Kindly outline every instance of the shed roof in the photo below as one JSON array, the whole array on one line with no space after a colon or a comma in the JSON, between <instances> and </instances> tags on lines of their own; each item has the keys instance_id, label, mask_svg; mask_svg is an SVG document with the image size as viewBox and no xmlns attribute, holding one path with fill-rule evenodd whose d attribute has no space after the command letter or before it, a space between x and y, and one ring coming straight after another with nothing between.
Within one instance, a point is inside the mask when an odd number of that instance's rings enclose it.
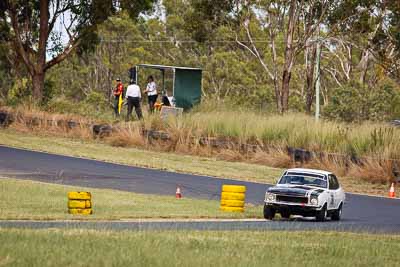
<instances>
[{"instance_id":1,"label":"shed roof","mask_svg":"<svg viewBox=\"0 0 400 267\"><path fill-rule=\"evenodd\" d=\"M201 71L203 69L199 68L186 67L174 66L162 65L144 64L139 64L136 66L143 67L157 69L163 70L170 69L174 69L191 70L197 70Z\"/></svg>"}]
</instances>

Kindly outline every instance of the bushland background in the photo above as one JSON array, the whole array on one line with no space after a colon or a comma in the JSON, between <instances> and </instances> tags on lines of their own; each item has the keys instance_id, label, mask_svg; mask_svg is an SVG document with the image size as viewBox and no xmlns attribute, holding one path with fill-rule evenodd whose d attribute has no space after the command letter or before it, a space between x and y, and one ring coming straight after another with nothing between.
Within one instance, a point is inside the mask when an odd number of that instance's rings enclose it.
<instances>
[{"instance_id":1,"label":"bushland background","mask_svg":"<svg viewBox=\"0 0 400 267\"><path fill-rule=\"evenodd\" d=\"M295 111L312 113L314 109L315 93L317 46L320 45L321 108L324 117L349 121L372 120L383 121L400 117L399 61L400 55L400 8L397 1L293 1L187 0L137 1L129 6L126 1L113 1L105 0L84 2L56 0L49 1L48 35L43 34L40 26L43 1L24 0L20 1L4 1L0 8L1 33L0 38L0 97L2 105L22 105L39 104L42 109L53 112L76 112L86 115L110 114L110 93L115 78L119 77L128 83L128 69L135 64L144 63L199 67L203 68L203 102L212 101L263 112L278 112ZM38 74L43 74L44 80L43 86L36 82ZM141 82L146 75L152 74L159 78L156 72L143 72ZM45 41L45 55L39 48L41 41ZM37 70L36 66L52 62ZM16 24L11 23L15 14Z\"/></svg>"},{"instance_id":2,"label":"bushland background","mask_svg":"<svg viewBox=\"0 0 400 267\"><path fill-rule=\"evenodd\" d=\"M106 140L115 146L134 146L207 156L215 156L234 161L247 161L279 167L287 167L293 164L286 151L287 147L297 147L324 154L308 166L335 170L339 173L383 183L393 180L399 168L400 150L400 130L387 123L400 117L400 4L396 1L327 0L319 1L164 0L118 1L105 0L89 1L56 0L19 0L0 3L0 105L26 115L27 119L14 127L20 130L32 131L29 113L45 118L59 113L76 120L113 122L111 90L117 77L128 83L128 68L140 63L201 67L203 71L202 104L176 121L162 122L155 116L147 116L143 123L120 125L119 133ZM165 144L150 143L141 134L141 128L167 131L171 139ZM35 130L90 139L90 131L82 128L80 132L49 129L45 124ZM315 89L317 78L321 79L321 121L316 123L310 115L315 111ZM213 138L233 144L227 148L217 149L197 145L202 137ZM160 84L159 72L142 71L138 81L143 89L146 76L152 74ZM242 144L256 146L255 151L243 151ZM167 90L171 87L171 73L167 73Z\"/></svg>"}]
</instances>

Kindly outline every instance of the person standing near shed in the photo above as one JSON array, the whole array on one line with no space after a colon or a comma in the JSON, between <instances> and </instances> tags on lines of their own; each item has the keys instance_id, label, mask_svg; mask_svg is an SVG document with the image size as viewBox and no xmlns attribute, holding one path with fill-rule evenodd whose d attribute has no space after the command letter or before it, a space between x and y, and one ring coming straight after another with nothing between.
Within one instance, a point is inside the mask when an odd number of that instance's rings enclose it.
<instances>
[{"instance_id":1,"label":"person standing near shed","mask_svg":"<svg viewBox=\"0 0 400 267\"><path fill-rule=\"evenodd\" d=\"M135 111L138 118L138 119L142 119L143 118L140 104L141 98L141 94L140 87L136 84L135 80L132 79L127 89L125 98L127 99L127 103L128 107L127 112L127 116L126 120L128 121L131 119L131 115L133 110L133 107L135 107Z\"/></svg>"},{"instance_id":2,"label":"person standing near shed","mask_svg":"<svg viewBox=\"0 0 400 267\"><path fill-rule=\"evenodd\" d=\"M153 113L154 111L154 106L157 100L158 95L157 91L157 87L153 77L154 76L150 75L147 80L148 83L146 88L145 93L147 93L148 97L148 101L150 113Z\"/></svg>"},{"instance_id":3,"label":"person standing near shed","mask_svg":"<svg viewBox=\"0 0 400 267\"><path fill-rule=\"evenodd\" d=\"M117 116L117 118L120 114L122 104L123 92L124 88L120 78L117 78L116 80L117 84L113 91L114 99L114 108L115 116Z\"/></svg>"}]
</instances>

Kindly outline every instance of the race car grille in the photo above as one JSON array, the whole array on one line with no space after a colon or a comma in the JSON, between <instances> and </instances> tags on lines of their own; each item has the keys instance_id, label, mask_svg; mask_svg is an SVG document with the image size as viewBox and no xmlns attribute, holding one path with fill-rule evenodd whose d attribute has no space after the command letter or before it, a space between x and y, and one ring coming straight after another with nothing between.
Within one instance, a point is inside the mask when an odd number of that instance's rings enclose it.
<instances>
[{"instance_id":1,"label":"race car grille","mask_svg":"<svg viewBox=\"0 0 400 267\"><path fill-rule=\"evenodd\" d=\"M276 198L277 201L285 202L300 203L307 203L308 201L309 200L305 197L301 197L287 196L278 195Z\"/></svg>"}]
</instances>

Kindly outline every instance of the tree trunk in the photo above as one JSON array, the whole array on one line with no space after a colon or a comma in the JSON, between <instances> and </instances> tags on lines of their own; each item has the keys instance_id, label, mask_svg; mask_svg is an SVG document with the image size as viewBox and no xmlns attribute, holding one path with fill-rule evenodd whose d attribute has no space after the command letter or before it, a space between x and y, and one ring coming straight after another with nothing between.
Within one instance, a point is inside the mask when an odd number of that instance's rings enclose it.
<instances>
[{"instance_id":1,"label":"tree trunk","mask_svg":"<svg viewBox=\"0 0 400 267\"><path fill-rule=\"evenodd\" d=\"M310 114L314 96L315 95L314 84L314 76L315 60L316 50L314 44L311 48L309 48L307 46L305 58L306 56L306 107L305 105L306 112Z\"/></svg>"},{"instance_id":2,"label":"tree trunk","mask_svg":"<svg viewBox=\"0 0 400 267\"><path fill-rule=\"evenodd\" d=\"M360 84L364 84L366 79L368 69L369 61L369 57L370 55L368 47L364 52L363 50L363 55L360 64L361 72L359 80Z\"/></svg>"},{"instance_id":3,"label":"tree trunk","mask_svg":"<svg viewBox=\"0 0 400 267\"><path fill-rule=\"evenodd\" d=\"M288 111L289 101L289 88L291 76L291 73L294 61L294 53L293 40L295 28L296 25L298 12L297 11L297 0L292 0L290 4L288 17L289 16L288 26L286 36L285 45L284 60L284 65L282 79L281 99L282 103L281 104L281 108L280 112L284 113L284 112Z\"/></svg>"},{"instance_id":4,"label":"tree trunk","mask_svg":"<svg viewBox=\"0 0 400 267\"><path fill-rule=\"evenodd\" d=\"M43 96L44 82L45 75L44 72L40 72L42 73L35 73L32 77L33 93L33 97L35 100L35 101L39 102L41 101Z\"/></svg>"},{"instance_id":5,"label":"tree trunk","mask_svg":"<svg viewBox=\"0 0 400 267\"><path fill-rule=\"evenodd\" d=\"M291 76L291 71L285 69L283 72L282 84L282 88L281 93L282 91L281 99L282 103L281 104L281 112L283 113L287 111L288 111L289 95L289 88Z\"/></svg>"},{"instance_id":6,"label":"tree trunk","mask_svg":"<svg viewBox=\"0 0 400 267\"><path fill-rule=\"evenodd\" d=\"M49 24L48 26L49 18L49 1L45 0L40 0L40 19L38 47L38 50L36 55L35 70L32 75L33 93L34 100L39 103L42 101L45 75L46 55L47 40L49 35Z\"/></svg>"},{"instance_id":7,"label":"tree trunk","mask_svg":"<svg viewBox=\"0 0 400 267\"><path fill-rule=\"evenodd\" d=\"M350 81L352 79L353 67L353 62L352 64L353 59L352 54L353 56L353 46L351 43L348 48L347 57L347 64L346 62L347 67L347 71L346 75L347 81Z\"/></svg>"},{"instance_id":8,"label":"tree trunk","mask_svg":"<svg viewBox=\"0 0 400 267\"><path fill-rule=\"evenodd\" d=\"M281 102L282 104L282 98L281 93L279 87L278 81L276 77L275 75L275 77L273 81L274 85L275 97L277 108L277 109L280 113L282 109L282 107ZM276 75L276 73L274 74Z\"/></svg>"},{"instance_id":9,"label":"tree trunk","mask_svg":"<svg viewBox=\"0 0 400 267\"><path fill-rule=\"evenodd\" d=\"M273 66L273 81L275 94L276 106L278 111L280 112L282 108L281 107L281 102L282 104L281 97L281 93L279 87L278 79L277 60L277 55L275 43L275 35L274 28L273 30L271 26L269 32L269 33L271 41L271 50Z\"/></svg>"}]
</instances>

